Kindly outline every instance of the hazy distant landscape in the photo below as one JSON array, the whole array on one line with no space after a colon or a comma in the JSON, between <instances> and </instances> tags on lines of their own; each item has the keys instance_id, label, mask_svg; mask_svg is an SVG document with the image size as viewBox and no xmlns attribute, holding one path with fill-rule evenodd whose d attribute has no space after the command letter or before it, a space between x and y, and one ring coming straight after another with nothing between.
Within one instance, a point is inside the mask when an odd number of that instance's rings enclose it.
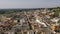
<instances>
[{"instance_id":1,"label":"hazy distant landscape","mask_svg":"<svg viewBox=\"0 0 60 34\"><path fill-rule=\"evenodd\" d=\"M57 11L58 13L60 11L60 7L55 7L53 8L30 8L26 9L28 8L22 9L0 9L0 14L3 14L7 12L7 13L12 12L12 13L17 12L26 11L37 10L45 10L43 9L53 10L56 12ZM55 11L54 9L55 9L57 10Z\"/></svg>"}]
</instances>

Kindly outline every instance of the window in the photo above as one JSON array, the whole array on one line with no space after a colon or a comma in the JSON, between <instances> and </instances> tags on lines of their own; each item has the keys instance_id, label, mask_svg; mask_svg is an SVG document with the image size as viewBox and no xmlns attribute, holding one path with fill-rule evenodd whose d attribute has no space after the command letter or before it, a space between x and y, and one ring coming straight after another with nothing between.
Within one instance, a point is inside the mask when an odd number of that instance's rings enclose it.
<instances>
[{"instance_id":1,"label":"window","mask_svg":"<svg viewBox=\"0 0 60 34\"><path fill-rule=\"evenodd\" d=\"M20 22L20 20L17 21Z\"/></svg>"},{"instance_id":2,"label":"window","mask_svg":"<svg viewBox=\"0 0 60 34\"><path fill-rule=\"evenodd\" d=\"M14 33L17 34L17 32Z\"/></svg>"}]
</instances>

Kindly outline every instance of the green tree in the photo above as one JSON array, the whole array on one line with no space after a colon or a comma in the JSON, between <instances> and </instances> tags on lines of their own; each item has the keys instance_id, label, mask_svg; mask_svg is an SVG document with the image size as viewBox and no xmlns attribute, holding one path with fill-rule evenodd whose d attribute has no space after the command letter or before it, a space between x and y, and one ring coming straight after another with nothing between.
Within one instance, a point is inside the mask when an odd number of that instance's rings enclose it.
<instances>
[{"instance_id":1,"label":"green tree","mask_svg":"<svg viewBox=\"0 0 60 34\"><path fill-rule=\"evenodd\" d=\"M54 13L55 11L54 16L54 17L58 17L60 12L60 9L56 8L58 9L54 9Z\"/></svg>"}]
</instances>

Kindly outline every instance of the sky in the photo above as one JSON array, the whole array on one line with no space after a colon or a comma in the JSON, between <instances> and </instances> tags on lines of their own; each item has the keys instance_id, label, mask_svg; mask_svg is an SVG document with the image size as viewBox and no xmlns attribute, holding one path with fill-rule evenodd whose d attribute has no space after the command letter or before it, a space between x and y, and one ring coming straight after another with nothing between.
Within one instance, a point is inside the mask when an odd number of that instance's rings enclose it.
<instances>
[{"instance_id":1,"label":"sky","mask_svg":"<svg viewBox=\"0 0 60 34\"><path fill-rule=\"evenodd\" d=\"M60 8L60 0L0 0L0 9L13 8L46 8L55 7L59 6Z\"/></svg>"}]
</instances>

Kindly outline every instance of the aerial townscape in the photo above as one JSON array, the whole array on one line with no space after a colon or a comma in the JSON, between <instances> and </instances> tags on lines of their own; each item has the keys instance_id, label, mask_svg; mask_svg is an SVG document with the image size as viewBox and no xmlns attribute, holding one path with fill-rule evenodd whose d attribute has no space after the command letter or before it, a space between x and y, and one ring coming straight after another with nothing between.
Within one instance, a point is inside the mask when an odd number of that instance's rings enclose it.
<instances>
[{"instance_id":1,"label":"aerial townscape","mask_svg":"<svg viewBox=\"0 0 60 34\"><path fill-rule=\"evenodd\" d=\"M56 7L54 8L37 8L33 9L35 8L29 9L0 9L0 34L60 34L60 7Z\"/></svg>"}]
</instances>

